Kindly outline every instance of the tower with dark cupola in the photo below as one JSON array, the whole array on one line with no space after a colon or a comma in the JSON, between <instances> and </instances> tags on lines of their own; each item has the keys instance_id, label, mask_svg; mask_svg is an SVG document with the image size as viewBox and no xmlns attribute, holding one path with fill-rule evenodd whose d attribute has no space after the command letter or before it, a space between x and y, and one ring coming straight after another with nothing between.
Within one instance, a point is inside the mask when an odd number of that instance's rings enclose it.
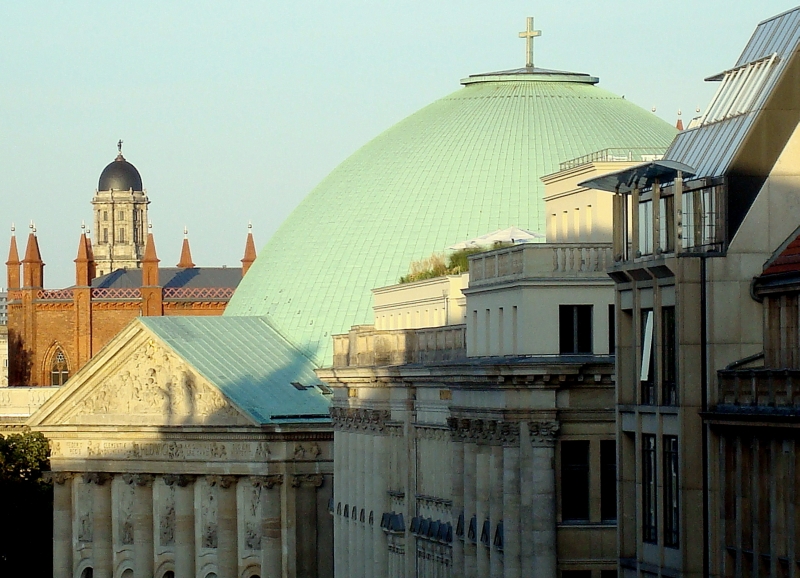
<instances>
[{"instance_id":1,"label":"tower with dark cupola","mask_svg":"<svg viewBox=\"0 0 800 578\"><path fill-rule=\"evenodd\" d=\"M117 158L105 167L100 176L98 186L92 202L94 213L94 247L97 276L106 274L118 269L133 269L140 268L145 249L148 199L138 170L124 158L121 151L123 141L119 141Z\"/></svg>"}]
</instances>

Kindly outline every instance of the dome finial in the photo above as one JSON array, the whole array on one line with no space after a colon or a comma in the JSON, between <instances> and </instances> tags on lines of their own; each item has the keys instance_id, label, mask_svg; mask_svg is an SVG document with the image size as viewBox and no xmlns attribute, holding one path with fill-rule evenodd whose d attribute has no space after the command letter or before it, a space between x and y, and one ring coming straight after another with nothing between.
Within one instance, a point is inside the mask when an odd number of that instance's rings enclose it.
<instances>
[{"instance_id":1,"label":"dome finial","mask_svg":"<svg viewBox=\"0 0 800 578\"><path fill-rule=\"evenodd\" d=\"M527 26L525 31L519 33L519 38L525 38L526 42L526 68L534 69L534 47L533 42L534 38L541 36L543 32L534 29L534 17L527 17Z\"/></svg>"},{"instance_id":2,"label":"dome finial","mask_svg":"<svg viewBox=\"0 0 800 578\"><path fill-rule=\"evenodd\" d=\"M183 231L184 237L185 239L188 238L188 229L186 225L185 224Z\"/></svg>"}]
</instances>

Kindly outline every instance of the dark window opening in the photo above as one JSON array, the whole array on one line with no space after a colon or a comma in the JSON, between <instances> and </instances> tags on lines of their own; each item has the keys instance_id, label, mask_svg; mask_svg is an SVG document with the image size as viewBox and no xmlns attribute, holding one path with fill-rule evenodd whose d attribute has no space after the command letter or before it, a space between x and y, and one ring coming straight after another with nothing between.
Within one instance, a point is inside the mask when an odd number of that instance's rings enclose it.
<instances>
[{"instance_id":1,"label":"dark window opening","mask_svg":"<svg viewBox=\"0 0 800 578\"><path fill-rule=\"evenodd\" d=\"M656 436L647 434L642 434L642 509L643 541L651 543L657 543L657 503L656 454Z\"/></svg>"},{"instance_id":2,"label":"dark window opening","mask_svg":"<svg viewBox=\"0 0 800 578\"><path fill-rule=\"evenodd\" d=\"M562 521L589 521L589 441L562 441L560 445L561 457L561 491Z\"/></svg>"},{"instance_id":3,"label":"dark window opening","mask_svg":"<svg viewBox=\"0 0 800 578\"><path fill-rule=\"evenodd\" d=\"M559 312L560 354L592 354L592 305L560 305Z\"/></svg>"},{"instance_id":4,"label":"dark window opening","mask_svg":"<svg viewBox=\"0 0 800 578\"><path fill-rule=\"evenodd\" d=\"M601 570L600 577L601 578L617 578L617 570L615 569L613 570Z\"/></svg>"},{"instance_id":5,"label":"dark window opening","mask_svg":"<svg viewBox=\"0 0 800 578\"><path fill-rule=\"evenodd\" d=\"M677 371L675 311L675 307L662 307L661 349L662 359L662 405L674 406L678 404L677 393L676 375Z\"/></svg>"},{"instance_id":6,"label":"dark window opening","mask_svg":"<svg viewBox=\"0 0 800 578\"><path fill-rule=\"evenodd\" d=\"M490 538L491 530L490 522L487 518L483 524L480 539L481 544L485 546L490 546L490 542L491 536Z\"/></svg>"},{"instance_id":7,"label":"dark window opening","mask_svg":"<svg viewBox=\"0 0 800 578\"><path fill-rule=\"evenodd\" d=\"M109 229L105 228L103 230L103 243L108 243L108 230Z\"/></svg>"},{"instance_id":8,"label":"dark window opening","mask_svg":"<svg viewBox=\"0 0 800 578\"><path fill-rule=\"evenodd\" d=\"M600 445L600 486L601 520L609 522L616 521L617 517L616 474L616 444L615 440L601 440Z\"/></svg>"},{"instance_id":9,"label":"dark window opening","mask_svg":"<svg viewBox=\"0 0 800 578\"><path fill-rule=\"evenodd\" d=\"M652 349L653 343L653 311L650 309L645 309L641 311L641 341L642 345L641 350L640 380L641 388L641 405L655 405L654 358Z\"/></svg>"},{"instance_id":10,"label":"dark window opening","mask_svg":"<svg viewBox=\"0 0 800 578\"><path fill-rule=\"evenodd\" d=\"M119 231L119 242L121 243L125 243L125 230L124 228L120 228Z\"/></svg>"},{"instance_id":11,"label":"dark window opening","mask_svg":"<svg viewBox=\"0 0 800 578\"><path fill-rule=\"evenodd\" d=\"M610 355L614 355L616 350L615 344L616 334L616 328L615 307L613 303L608 306L608 330L609 352Z\"/></svg>"},{"instance_id":12,"label":"dark window opening","mask_svg":"<svg viewBox=\"0 0 800 578\"><path fill-rule=\"evenodd\" d=\"M664 545L673 548L677 548L679 540L678 463L678 436L663 436L663 472L664 502L663 506L664 518Z\"/></svg>"}]
</instances>

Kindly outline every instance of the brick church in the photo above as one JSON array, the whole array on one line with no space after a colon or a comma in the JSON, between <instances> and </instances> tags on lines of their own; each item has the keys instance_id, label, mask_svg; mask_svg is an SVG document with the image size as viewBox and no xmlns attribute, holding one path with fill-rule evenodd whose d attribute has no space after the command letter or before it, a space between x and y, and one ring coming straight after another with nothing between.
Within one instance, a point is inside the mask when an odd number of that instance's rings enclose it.
<instances>
[{"instance_id":1,"label":"brick church","mask_svg":"<svg viewBox=\"0 0 800 578\"><path fill-rule=\"evenodd\" d=\"M92 202L94 215L94 244L84 231L80 236L75 264L75 285L66 289L44 290L44 266L35 229L31 227L23 258L20 262L16 239L12 231L7 267L9 367L9 386L61 385L87 362L133 319L140 316L204 316L221 315L239 282L256 257L252 233L248 231L242 267L196 267L192 260L189 242L185 234L179 262L176 267L160 267L152 232L146 232L148 200L139 171L122 156L120 140L118 156L101 173L97 190Z\"/></svg>"}]
</instances>

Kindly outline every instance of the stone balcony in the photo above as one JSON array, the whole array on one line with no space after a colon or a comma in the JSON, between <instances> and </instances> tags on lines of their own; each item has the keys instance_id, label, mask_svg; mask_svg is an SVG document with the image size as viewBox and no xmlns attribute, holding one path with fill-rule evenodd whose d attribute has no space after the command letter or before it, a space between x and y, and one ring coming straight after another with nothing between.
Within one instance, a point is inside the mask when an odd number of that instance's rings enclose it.
<instances>
[{"instance_id":1,"label":"stone balcony","mask_svg":"<svg viewBox=\"0 0 800 578\"><path fill-rule=\"evenodd\" d=\"M526 278L551 278L555 279L574 278L605 278L607 267L613 264L612 243L586 243L544 244L530 243L478 254L470 257L470 288L500 282L514 281Z\"/></svg>"},{"instance_id":2,"label":"stone balcony","mask_svg":"<svg viewBox=\"0 0 800 578\"><path fill-rule=\"evenodd\" d=\"M396 365L412 363L427 363L441 361L448 361L466 358L466 325L454 325L417 329L387 330L377 330L371 325L354 326L348 334L333 335L334 347L333 364L334 368L351 367L366 367L384 365Z\"/></svg>"},{"instance_id":3,"label":"stone balcony","mask_svg":"<svg viewBox=\"0 0 800 578\"><path fill-rule=\"evenodd\" d=\"M753 369L723 370L718 371L718 402L713 411L717 413L767 414L788 415L800 414L800 369L771 369L757 368Z\"/></svg>"}]
</instances>

